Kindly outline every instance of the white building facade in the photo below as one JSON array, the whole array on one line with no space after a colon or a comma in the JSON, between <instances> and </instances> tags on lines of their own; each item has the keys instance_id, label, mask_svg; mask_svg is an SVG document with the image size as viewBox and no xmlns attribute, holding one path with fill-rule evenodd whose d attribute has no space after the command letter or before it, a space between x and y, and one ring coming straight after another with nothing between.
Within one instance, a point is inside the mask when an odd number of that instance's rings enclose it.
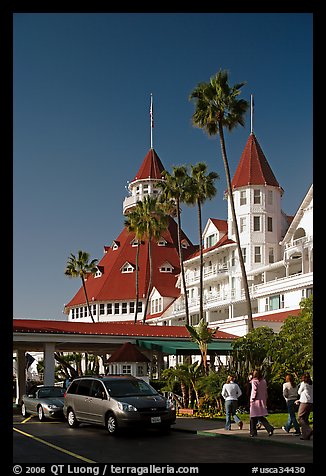
<instances>
[{"instance_id":1,"label":"white building facade","mask_svg":"<svg viewBox=\"0 0 326 476\"><path fill-rule=\"evenodd\" d=\"M247 274L254 322L254 327L267 324L277 332L287 315L297 314L302 299L311 295L313 287L313 186L309 188L295 216L290 218L281 210L281 201L283 193L259 145L255 135L251 133L232 182L233 194L243 257ZM210 326L240 336L244 335L248 332L246 304L231 212L230 203L228 198L228 221L209 219L203 233L204 261L203 273L204 277L204 311L206 320ZM199 317L199 284L200 268L199 253L197 253L185 262L188 301L191 324L197 325ZM185 312L183 293L181 288L181 295L165 313L155 321L169 325L184 322ZM283 319L276 319L279 314ZM181 279L177 283L181 287Z\"/></svg>"},{"instance_id":2,"label":"white building facade","mask_svg":"<svg viewBox=\"0 0 326 476\"><path fill-rule=\"evenodd\" d=\"M253 132L251 131L232 181L232 187L241 247L246 269L251 300L254 327L267 325L278 331L287 316L298 313L301 300L312 293L313 281L313 189L312 184L306 194L302 193L303 200L294 217L287 216L282 210L281 204L283 192ZM240 337L248 332L247 310L229 199L227 195L229 217L225 220L214 218L208 220L203 232L202 240L204 252L204 316L210 326ZM151 325L185 325L184 291L187 293L191 326L199 323L199 300L200 258L198 250L182 231L182 245L185 258L186 290L182 289L178 251L176 224L171 218L168 232L153 244L154 278L146 322ZM96 322L133 322L135 313L135 264L136 244L135 237L124 229L110 247L105 247L105 254L98 266L99 270L95 276L90 276L86 284L92 306L93 315ZM127 214L143 196L159 194L157 182L161 181L164 168L155 151L151 149L145 158L137 174L128 186L129 196L124 199L123 213ZM64 308L69 320L89 322L89 316L82 287L76 295ZM138 321L142 319L148 275L145 243L142 242L139 267L140 292Z\"/></svg>"}]
</instances>

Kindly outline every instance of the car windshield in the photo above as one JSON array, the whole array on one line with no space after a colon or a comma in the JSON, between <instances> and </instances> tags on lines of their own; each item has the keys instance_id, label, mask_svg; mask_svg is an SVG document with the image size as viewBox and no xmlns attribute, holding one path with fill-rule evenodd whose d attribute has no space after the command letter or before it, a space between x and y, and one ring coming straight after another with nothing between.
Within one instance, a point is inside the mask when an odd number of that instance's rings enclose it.
<instances>
[{"instance_id":1,"label":"car windshield","mask_svg":"<svg viewBox=\"0 0 326 476\"><path fill-rule=\"evenodd\" d=\"M146 396L157 395L156 390L150 386L145 382L141 380L118 380L114 381L113 380L109 381L105 381L105 385L109 392L112 397L139 396Z\"/></svg>"},{"instance_id":2,"label":"car windshield","mask_svg":"<svg viewBox=\"0 0 326 476\"><path fill-rule=\"evenodd\" d=\"M51 388L41 388L38 392L38 397L41 398L50 398L63 397L64 395L65 390L61 387L55 387Z\"/></svg>"}]
</instances>

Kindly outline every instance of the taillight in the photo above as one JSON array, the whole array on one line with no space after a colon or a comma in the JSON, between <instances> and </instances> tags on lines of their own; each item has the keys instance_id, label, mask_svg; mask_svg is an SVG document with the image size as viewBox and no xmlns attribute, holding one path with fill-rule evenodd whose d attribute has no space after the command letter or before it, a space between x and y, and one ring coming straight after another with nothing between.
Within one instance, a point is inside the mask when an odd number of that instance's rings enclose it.
<instances>
[{"instance_id":1,"label":"taillight","mask_svg":"<svg viewBox=\"0 0 326 476\"><path fill-rule=\"evenodd\" d=\"M64 392L63 396L64 396L65 399L67 392Z\"/></svg>"}]
</instances>

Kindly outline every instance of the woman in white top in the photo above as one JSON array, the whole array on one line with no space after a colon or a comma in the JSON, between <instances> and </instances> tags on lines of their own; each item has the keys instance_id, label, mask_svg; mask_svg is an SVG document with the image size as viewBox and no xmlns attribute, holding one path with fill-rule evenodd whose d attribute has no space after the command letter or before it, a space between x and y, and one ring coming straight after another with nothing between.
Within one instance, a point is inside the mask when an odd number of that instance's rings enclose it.
<instances>
[{"instance_id":1,"label":"woman in white top","mask_svg":"<svg viewBox=\"0 0 326 476\"><path fill-rule=\"evenodd\" d=\"M285 382L283 385L283 396L285 399L287 405L288 415L288 419L286 425L281 427L285 432L289 433L293 424L295 431L294 435L299 435L301 434L299 425L295 415L296 409L296 403L295 403L298 398L298 390L296 385L292 374L286 374L285 378Z\"/></svg>"},{"instance_id":2,"label":"woman in white top","mask_svg":"<svg viewBox=\"0 0 326 476\"><path fill-rule=\"evenodd\" d=\"M313 432L309 424L309 415L312 410L313 406L313 383L308 372L305 372L302 377L302 380L298 390L299 398L296 402L300 404L299 406L298 415L298 420L302 430L302 435L300 439L307 440L312 436Z\"/></svg>"},{"instance_id":3,"label":"woman in white top","mask_svg":"<svg viewBox=\"0 0 326 476\"><path fill-rule=\"evenodd\" d=\"M239 429L242 429L243 423L240 419L236 414L236 412L238 405L238 398L243 394L238 384L234 382L234 377L231 375L229 375L225 384L223 385L221 394L225 401L226 420L225 427L226 430L231 430L231 417L233 416L234 421L238 424Z\"/></svg>"}]
</instances>

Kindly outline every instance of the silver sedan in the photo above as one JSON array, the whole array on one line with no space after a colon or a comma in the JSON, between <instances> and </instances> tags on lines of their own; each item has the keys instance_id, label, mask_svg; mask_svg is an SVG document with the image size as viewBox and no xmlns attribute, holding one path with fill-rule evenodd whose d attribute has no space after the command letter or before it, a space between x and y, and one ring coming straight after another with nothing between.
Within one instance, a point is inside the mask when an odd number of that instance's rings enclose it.
<instances>
[{"instance_id":1,"label":"silver sedan","mask_svg":"<svg viewBox=\"0 0 326 476\"><path fill-rule=\"evenodd\" d=\"M51 386L40 386L35 388L27 395L23 395L21 411L24 417L31 415L37 415L40 421L42 421L46 418L63 418L63 406L65 389L61 387Z\"/></svg>"}]
</instances>

